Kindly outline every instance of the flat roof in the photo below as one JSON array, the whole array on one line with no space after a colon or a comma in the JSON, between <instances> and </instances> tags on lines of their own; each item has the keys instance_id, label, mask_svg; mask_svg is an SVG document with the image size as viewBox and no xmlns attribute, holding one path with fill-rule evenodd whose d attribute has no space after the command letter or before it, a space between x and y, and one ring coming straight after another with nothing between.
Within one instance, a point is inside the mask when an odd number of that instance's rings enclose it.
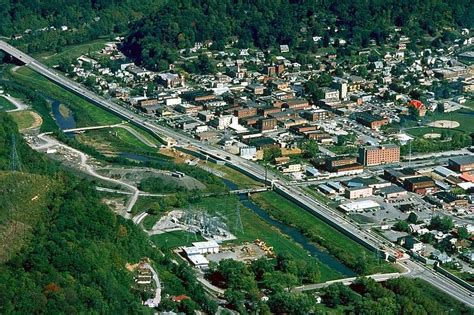
<instances>
[{"instance_id":1,"label":"flat roof","mask_svg":"<svg viewBox=\"0 0 474 315\"><path fill-rule=\"evenodd\" d=\"M389 185L391 186L384 187L380 189L380 192L386 194L399 193L403 192L407 192L406 190L398 186L394 185Z\"/></svg>"},{"instance_id":2,"label":"flat roof","mask_svg":"<svg viewBox=\"0 0 474 315\"><path fill-rule=\"evenodd\" d=\"M474 156L472 155L468 155L466 156L461 156L449 158L449 161L460 165L470 164L474 164Z\"/></svg>"},{"instance_id":3,"label":"flat roof","mask_svg":"<svg viewBox=\"0 0 474 315\"><path fill-rule=\"evenodd\" d=\"M219 245L216 241L212 240L208 241L196 242L191 243L197 248L206 248L219 247Z\"/></svg>"},{"instance_id":4,"label":"flat roof","mask_svg":"<svg viewBox=\"0 0 474 315\"><path fill-rule=\"evenodd\" d=\"M435 181L431 178L427 176L420 176L416 177L411 177L404 180L411 183L417 183L426 182L430 181L433 182Z\"/></svg>"},{"instance_id":5,"label":"flat roof","mask_svg":"<svg viewBox=\"0 0 474 315\"><path fill-rule=\"evenodd\" d=\"M340 205L340 208L348 212L356 211L362 211L366 209L380 208L381 206L380 204L372 200L361 200L363 201L358 201Z\"/></svg>"},{"instance_id":6,"label":"flat roof","mask_svg":"<svg viewBox=\"0 0 474 315\"><path fill-rule=\"evenodd\" d=\"M200 255L194 255L187 258L192 262L192 264L196 266L203 265L208 265L209 263L209 262L203 255L199 254Z\"/></svg>"}]
</instances>

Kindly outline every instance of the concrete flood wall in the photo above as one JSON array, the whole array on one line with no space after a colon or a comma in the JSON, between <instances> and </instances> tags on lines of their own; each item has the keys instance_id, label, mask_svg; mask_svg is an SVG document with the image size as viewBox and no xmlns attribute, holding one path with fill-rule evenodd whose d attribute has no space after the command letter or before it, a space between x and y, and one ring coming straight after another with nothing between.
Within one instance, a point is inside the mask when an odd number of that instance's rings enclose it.
<instances>
[{"instance_id":1,"label":"concrete flood wall","mask_svg":"<svg viewBox=\"0 0 474 315\"><path fill-rule=\"evenodd\" d=\"M474 292L474 286L471 284L465 281L453 274L448 271L440 266L439 263L435 263L434 265L434 269L452 280L458 284L462 286L472 292Z\"/></svg>"}]
</instances>

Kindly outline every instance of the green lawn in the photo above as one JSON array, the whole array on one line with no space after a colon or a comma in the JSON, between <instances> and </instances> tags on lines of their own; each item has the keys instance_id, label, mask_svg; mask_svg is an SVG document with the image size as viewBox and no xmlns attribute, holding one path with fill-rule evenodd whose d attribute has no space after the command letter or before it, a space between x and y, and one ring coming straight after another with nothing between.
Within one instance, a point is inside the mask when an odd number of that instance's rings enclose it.
<instances>
[{"instance_id":1,"label":"green lawn","mask_svg":"<svg viewBox=\"0 0 474 315\"><path fill-rule=\"evenodd\" d=\"M152 208L156 209L160 209L160 204L159 202L161 198L155 197L140 197L137 201L132 209L131 213L135 215L136 214L145 211Z\"/></svg>"},{"instance_id":2,"label":"green lawn","mask_svg":"<svg viewBox=\"0 0 474 315\"><path fill-rule=\"evenodd\" d=\"M12 110L16 108L14 105L5 98L0 96L0 111Z\"/></svg>"},{"instance_id":3,"label":"green lawn","mask_svg":"<svg viewBox=\"0 0 474 315\"><path fill-rule=\"evenodd\" d=\"M350 267L358 269L364 273L369 274L380 272L392 272L396 269L387 263L380 263L374 254L361 245L357 243L295 204L274 192L266 192L253 195L252 198L256 202L271 215L275 218L285 223L290 224L299 229L312 240L319 245L325 248L331 253Z\"/></svg>"},{"instance_id":4,"label":"green lawn","mask_svg":"<svg viewBox=\"0 0 474 315\"><path fill-rule=\"evenodd\" d=\"M184 231L174 231L166 233L150 236L151 240L159 247L164 250L172 249L177 247L184 246L191 246L193 242L202 241L206 240L202 236Z\"/></svg>"},{"instance_id":5,"label":"green lawn","mask_svg":"<svg viewBox=\"0 0 474 315\"><path fill-rule=\"evenodd\" d=\"M131 152L148 156L157 161L169 162L170 158L159 153L158 147L154 148L148 146L127 130L120 128L106 128L108 129L91 130L81 134L76 135L76 139L83 144L92 147L102 154L115 156L122 152ZM155 139L155 143L158 144L158 143Z\"/></svg>"},{"instance_id":6,"label":"green lawn","mask_svg":"<svg viewBox=\"0 0 474 315\"><path fill-rule=\"evenodd\" d=\"M432 127L419 127L421 128L417 128L407 129L406 132L411 135L417 137L422 137L426 134L433 133L442 134L446 132L451 133L461 133L463 132L455 129L440 128Z\"/></svg>"},{"instance_id":7,"label":"green lawn","mask_svg":"<svg viewBox=\"0 0 474 315\"><path fill-rule=\"evenodd\" d=\"M358 148L357 147L349 146L344 146L330 145L332 146L328 146L327 149L339 155L351 154L355 154L358 152Z\"/></svg>"},{"instance_id":8,"label":"green lawn","mask_svg":"<svg viewBox=\"0 0 474 315\"><path fill-rule=\"evenodd\" d=\"M316 186L310 186L308 187L304 187L303 190L304 190L309 194L315 198L317 200L329 206L335 207L336 205L337 207L337 203L329 198L318 190Z\"/></svg>"},{"instance_id":9,"label":"green lawn","mask_svg":"<svg viewBox=\"0 0 474 315\"><path fill-rule=\"evenodd\" d=\"M474 110L474 98L472 99L467 100L465 104L464 105L470 108L472 109L470 110Z\"/></svg>"}]
</instances>

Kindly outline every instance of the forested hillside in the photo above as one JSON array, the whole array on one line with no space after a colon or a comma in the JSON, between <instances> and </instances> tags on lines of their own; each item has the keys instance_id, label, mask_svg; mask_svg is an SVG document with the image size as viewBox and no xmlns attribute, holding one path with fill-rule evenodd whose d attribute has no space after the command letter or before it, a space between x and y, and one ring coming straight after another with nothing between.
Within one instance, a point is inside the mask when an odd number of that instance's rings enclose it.
<instances>
[{"instance_id":1,"label":"forested hillside","mask_svg":"<svg viewBox=\"0 0 474 315\"><path fill-rule=\"evenodd\" d=\"M147 238L133 223L116 216L104 205L100 203L97 194L88 184L61 172L56 165L30 150L16 130L16 126L6 114L0 112L0 170L0 188L1 196L0 235L2 239L0 269L0 313L5 314L17 313L22 314L47 313L51 314L68 313L136 313L142 310L140 295L131 290L132 276L124 267L127 262L136 262L145 255L150 254ZM8 172L10 152L12 148L11 140L14 135L23 172Z\"/></svg>"},{"instance_id":2,"label":"forested hillside","mask_svg":"<svg viewBox=\"0 0 474 315\"><path fill-rule=\"evenodd\" d=\"M49 1L39 0L24 0L20 1L6 0L0 0L0 36L10 36L14 34L21 34L22 38L15 41L16 45L29 52L49 50L60 50L63 46L85 42L105 35L123 33L127 31L129 23L156 9L164 1L160 0L94 0L90 1L74 0L53 0ZM61 29L64 25L68 29Z\"/></svg>"},{"instance_id":3,"label":"forested hillside","mask_svg":"<svg viewBox=\"0 0 474 315\"><path fill-rule=\"evenodd\" d=\"M325 43L338 30L338 36L350 40L355 46L362 47L368 46L370 39L374 39L382 45L388 37L388 30L396 26L401 28L415 40L425 35L435 35L440 31L462 26L467 27L474 25L474 6L472 1L454 0L390 0L386 1L376 0L364 1L360 0L322 1L257 0L249 1L225 0L175 0L168 3L134 24L125 42L124 51L130 56L150 68L165 68L166 64L176 60L176 49L192 47L196 42L212 40L214 49L221 49L234 37L239 39L238 47L254 47L265 49L285 44L307 51L313 36L322 36Z\"/></svg>"}]
</instances>

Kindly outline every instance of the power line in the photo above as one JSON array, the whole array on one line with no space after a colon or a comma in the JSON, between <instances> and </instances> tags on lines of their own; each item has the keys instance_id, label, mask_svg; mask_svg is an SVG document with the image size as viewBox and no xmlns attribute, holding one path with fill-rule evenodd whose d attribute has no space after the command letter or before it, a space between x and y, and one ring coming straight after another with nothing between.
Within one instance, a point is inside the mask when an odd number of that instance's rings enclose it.
<instances>
[{"instance_id":1,"label":"power line","mask_svg":"<svg viewBox=\"0 0 474 315\"><path fill-rule=\"evenodd\" d=\"M236 232L244 233L243 228L242 220L241 219L240 206L241 205L237 204L236 211L236 224L235 228Z\"/></svg>"},{"instance_id":2,"label":"power line","mask_svg":"<svg viewBox=\"0 0 474 315\"><path fill-rule=\"evenodd\" d=\"M21 172L22 170L19 156L17 151L16 140L15 135L12 135L11 140L11 147L10 166L10 170L13 171L17 171Z\"/></svg>"}]
</instances>

